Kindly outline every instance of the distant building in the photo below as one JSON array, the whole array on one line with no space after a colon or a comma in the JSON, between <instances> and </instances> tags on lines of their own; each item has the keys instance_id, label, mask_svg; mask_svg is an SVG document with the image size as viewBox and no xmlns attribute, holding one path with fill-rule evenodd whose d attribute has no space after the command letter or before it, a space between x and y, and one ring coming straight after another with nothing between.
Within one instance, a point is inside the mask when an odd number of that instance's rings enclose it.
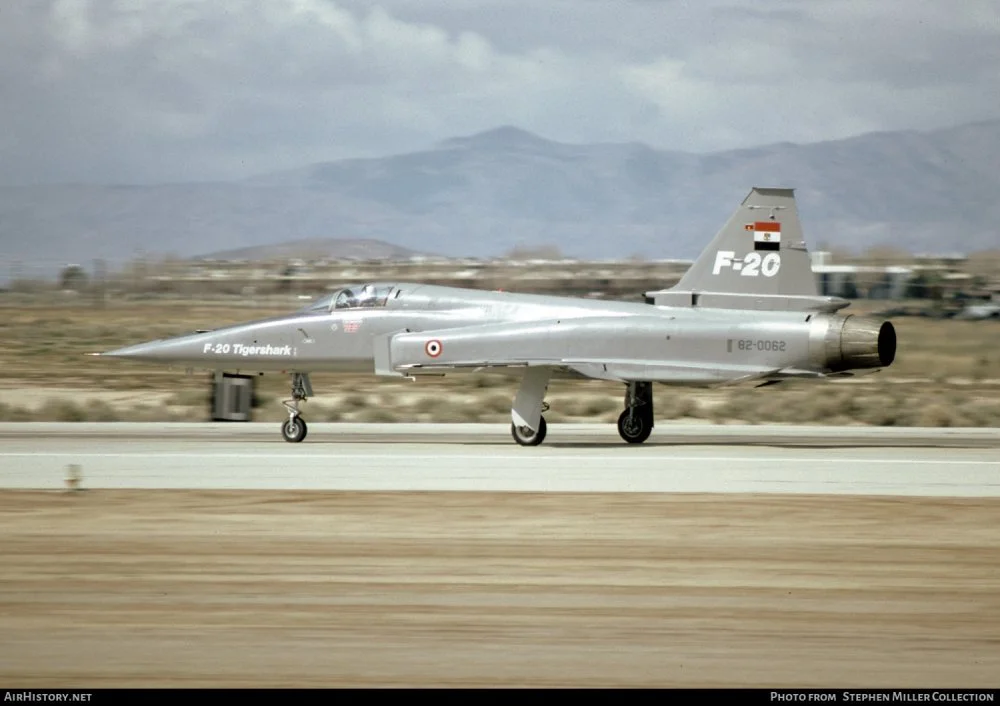
<instances>
[{"instance_id":1,"label":"distant building","mask_svg":"<svg viewBox=\"0 0 1000 706\"><path fill-rule=\"evenodd\" d=\"M817 278L817 283L821 294L825 296L835 296L853 299L857 298L880 299L902 299L906 297L907 287L914 273L911 268L896 266L879 267L875 266L814 264L812 269Z\"/></svg>"}]
</instances>

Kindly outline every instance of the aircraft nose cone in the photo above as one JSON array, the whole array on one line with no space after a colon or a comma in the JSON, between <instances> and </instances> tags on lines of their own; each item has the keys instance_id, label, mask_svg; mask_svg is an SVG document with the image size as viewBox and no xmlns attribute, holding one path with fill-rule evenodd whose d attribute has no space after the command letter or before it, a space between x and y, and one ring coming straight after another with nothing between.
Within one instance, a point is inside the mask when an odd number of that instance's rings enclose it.
<instances>
[{"instance_id":1,"label":"aircraft nose cone","mask_svg":"<svg viewBox=\"0 0 1000 706\"><path fill-rule=\"evenodd\" d=\"M97 354L101 357L106 357L131 360L158 360L163 359L171 346L163 342L150 342L129 346Z\"/></svg>"}]
</instances>

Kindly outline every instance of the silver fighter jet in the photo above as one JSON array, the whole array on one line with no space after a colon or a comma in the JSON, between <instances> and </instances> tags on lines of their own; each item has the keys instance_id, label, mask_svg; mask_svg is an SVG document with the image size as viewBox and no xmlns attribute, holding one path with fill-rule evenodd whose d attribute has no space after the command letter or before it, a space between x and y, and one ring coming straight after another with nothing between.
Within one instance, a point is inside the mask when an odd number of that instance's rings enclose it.
<instances>
[{"instance_id":1,"label":"silver fighter jet","mask_svg":"<svg viewBox=\"0 0 1000 706\"><path fill-rule=\"evenodd\" d=\"M122 348L101 355L168 365L250 373L281 372L291 375L291 399L284 402L289 416L280 429L287 442L302 442L308 430L298 405L313 394L308 374L321 371L366 371L376 375L411 377L486 371L514 373L521 379L511 409L513 439L522 446L539 445L546 436L545 395L552 377L576 377L616 381L625 387L624 408L617 422L620 435L627 443L643 443L654 426L652 385L715 386L747 382L763 385L790 379L818 379L876 371L894 362L896 333L890 321L835 313L849 304L848 300L819 295L804 241L792 188L754 188L715 238L674 287L646 294L646 304L456 288L399 282L378 282L343 288L291 314Z\"/></svg>"}]
</instances>

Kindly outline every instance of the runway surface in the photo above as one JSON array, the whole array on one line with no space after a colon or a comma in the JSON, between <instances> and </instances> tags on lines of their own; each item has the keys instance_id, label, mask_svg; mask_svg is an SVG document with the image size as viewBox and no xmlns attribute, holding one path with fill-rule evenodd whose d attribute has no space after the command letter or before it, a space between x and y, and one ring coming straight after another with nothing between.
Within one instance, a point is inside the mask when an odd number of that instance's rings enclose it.
<instances>
[{"instance_id":1,"label":"runway surface","mask_svg":"<svg viewBox=\"0 0 1000 706\"><path fill-rule=\"evenodd\" d=\"M538 447L517 447L505 425L313 424L304 443L285 443L274 424L6 424L0 425L0 488L51 489L64 487L68 465L79 465L86 488L267 489L536 492L810 493L976 497L1000 497L1000 429L957 429L685 426L660 425L646 444L635 446L622 443L612 425L552 425L545 443Z\"/></svg>"}]
</instances>

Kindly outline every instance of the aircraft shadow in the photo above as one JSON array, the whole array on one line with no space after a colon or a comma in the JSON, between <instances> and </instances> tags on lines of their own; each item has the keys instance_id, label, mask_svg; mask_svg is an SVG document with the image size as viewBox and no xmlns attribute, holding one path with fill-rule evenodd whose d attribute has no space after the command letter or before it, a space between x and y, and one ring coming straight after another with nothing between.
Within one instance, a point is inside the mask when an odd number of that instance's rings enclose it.
<instances>
[{"instance_id":1,"label":"aircraft shadow","mask_svg":"<svg viewBox=\"0 0 1000 706\"><path fill-rule=\"evenodd\" d=\"M614 447L625 448L662 447L731 447L735 446L746 447L795 448L810 449L861 448L910 448L917 446L928 448L939 447L939 444L888 443L868 444L846 443L817 443L738 441L693 441L679 440L677 441L648 441L638 445L628 444L624 442L544 442L544 446L563 448L607 448Z\"/></svg>"},{"instance_id":2,"label":"aircraft shadow","mask_svg":"<svg viewBox=\"0 0 1000 706\"><path fill-rule=\"evenodd\" d=\"M579 449L616 448L627 454L630 450L646 448L715 447L751 447L822 450L829 449L869 448L993 448L995 444L978 444L967 442L954 444L907 442L853 443L829 443L724 440L667 440L649 441L639 444L628 444L623 441L546 441L538 448ZM385 445L415 445L438 446L442 444L461 447L498 446L508 446L514 449L519 448L512 440L508 442L501 439L463 440L450 439L406 438L388 441L383 438L355 438L308 439L295 446L302 448L315 447L330 448L346 444ZM267 443L284 446L288 443L279 438ZM231 440L214 439L206 443L231 443Z\"/></svg>"}]
</instances>

